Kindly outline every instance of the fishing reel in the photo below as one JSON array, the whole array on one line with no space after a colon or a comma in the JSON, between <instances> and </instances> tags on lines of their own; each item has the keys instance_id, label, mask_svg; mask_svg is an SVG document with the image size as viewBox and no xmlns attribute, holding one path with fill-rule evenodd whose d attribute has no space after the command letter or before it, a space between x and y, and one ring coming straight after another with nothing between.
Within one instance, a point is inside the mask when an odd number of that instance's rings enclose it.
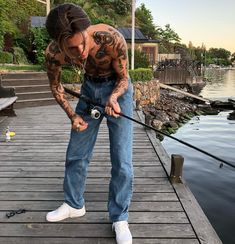
<instances>
[{"instance_id":1,"label":"fishing reel","mask_svg":"<svg viewBox=\"0 0 235 244\"><path fill-rule=\"evenodd\" d=\"M100 108L97 106L90 106L89 113L91 117L91 118L96 119L96 120L100 118L101 114Z\"/></svg>"}]
</instances>

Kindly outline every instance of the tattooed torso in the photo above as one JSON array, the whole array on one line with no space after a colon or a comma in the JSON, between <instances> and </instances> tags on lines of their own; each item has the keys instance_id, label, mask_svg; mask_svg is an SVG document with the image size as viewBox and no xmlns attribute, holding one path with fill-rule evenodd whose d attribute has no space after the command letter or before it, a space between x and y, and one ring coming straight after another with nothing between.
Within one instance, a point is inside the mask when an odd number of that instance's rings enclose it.
<instances>
[{"instance_id":1,"label":"tattooed torso","mask_svg":"<svg viewBox=\"0 0 235 244\"><path fill-rule=\"evenodd\" d=\"M106 77L111 75L115 73L117 77L117 82L112 94L118 97L123 94L126 90L128 86L128 67L127 48L125 40L121 34L115 29L110 26L103 24L97 24L89 27L89 33L93 40L92 41L93 45L90 47L88 56L86 62L78 62L74 63L69 57L62 53L55 42L51 42L48 47L46 51L46 64L48 73L48 77L50 81L52 91L56 99L59 103L64 109L70 118L74 117L74 112L65 98L62 85L60 83L60 78L61 66L64 64L70 64L79 66L84 69L87 74L94 77ZM86 64L85 67L82 67L84 63Z\"/></svg>"}]
</instances>

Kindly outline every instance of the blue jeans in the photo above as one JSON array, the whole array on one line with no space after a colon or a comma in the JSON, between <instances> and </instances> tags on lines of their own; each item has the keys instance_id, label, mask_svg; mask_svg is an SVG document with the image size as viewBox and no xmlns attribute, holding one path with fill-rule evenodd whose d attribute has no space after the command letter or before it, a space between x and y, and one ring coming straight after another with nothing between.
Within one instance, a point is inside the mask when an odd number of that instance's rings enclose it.
<instances>
[{"instance_id":1,"label":"blue jeans","mask_svg":"<svg viewBox=\"0 0 235 244\"><path fill-rule=\"evenodd\" d=\"M76 113L82 116L84 120L88 123L88 128L82 132L71 131L70 140L67 150L66 157L64 185L65 202L74 208L78 209L84 207L84 199L83 195L85 190L85 184L87 173L87 168L92 155L100 124L104 116L107 118L107 125L109 130L110 152L112 166L111 173L111 178L109 188L108 210L109 212L110 220L114 222L128 219L128 210L132 195L133 173L132 156L133 126L131 121L122 117L115 118L103 113L99 119L92 119L88 112L87 113L88 105L84 101L80 100L77 105L76 109ZM114 88L116 80L112 80L102 83L97 83L87 80L82 84L81 93L103 105L105 105L108 98ZM133 112L132 87L131 82L129 80L129 88L118 100L122 112L132 118Z\"/></svg>"}]
</instances>

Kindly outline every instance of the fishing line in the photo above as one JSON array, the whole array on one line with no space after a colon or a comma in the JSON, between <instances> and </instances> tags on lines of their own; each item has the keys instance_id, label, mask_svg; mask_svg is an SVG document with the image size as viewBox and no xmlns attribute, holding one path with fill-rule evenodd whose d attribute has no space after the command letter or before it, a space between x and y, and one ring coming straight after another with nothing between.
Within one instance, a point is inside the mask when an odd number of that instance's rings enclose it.
<instances>
[{"instance_id":1,"label":"fishing line","mask_svg":"<svg viewBox=\"0 0 235 244\"><path fill-rule=\"evenodd\" d=\"M232 164L223 159L205 151L191 144L179 139L159 130L158 130L151 126L139 121L120 112L121 113L116 113L119 115L136 123L141 125L158 133L168 137L181 143L200 152L217 160L221 162L223 162L220 164L220 168L223 167L223 163L233 168L235 168L235 165ZM83 100L84 101L89 104L91 104L95 107L96 106L101 108L105 108L105 106L81 94L64 87L65 92L66 92L71 95Z\"/></svg>"}]
</instances>

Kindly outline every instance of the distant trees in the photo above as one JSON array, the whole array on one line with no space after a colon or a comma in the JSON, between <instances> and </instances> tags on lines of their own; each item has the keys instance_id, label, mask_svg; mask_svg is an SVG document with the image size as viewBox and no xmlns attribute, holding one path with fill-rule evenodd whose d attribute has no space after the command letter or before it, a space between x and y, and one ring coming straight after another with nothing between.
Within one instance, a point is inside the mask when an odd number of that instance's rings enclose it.
<instances>
[{"instance_id":1,"label":"distant trees","mask_svg":"<svg viewBox=\"0 0 235 244\"><path fill-rule=\"evenodd\" d=\"M211 48L208 50L206 50L206 48L204 44L203 43L201 47L194 47L191 41L190 40L188 47L188 51L192 59L200 62L204 65L214 64L219 65L228 66L226 65L231 65L231 61L232 61L231 57L231 52L223 48Z\"/></svg>"},{"instance_id":2,"label":"distant trees","mask_svg":"<svg viewBox=\"0 0 235 244\"><path fill-rule=\"evenodd\" d=\"M213 63L219 65L225 65L223 66L231 65L230 56L231 56L231 52L223 48L210 48L207 54L209 61L208 63Z\"/></svg>"},{"instance_id":3,"label":"distant trees","mask_svg":"<svg viewBox=\"0 0 235 244\"><path fill-rule=\"evenodd\" d=\"M231 56L231 62L235 62L235 54L234 52Z\"/></svg>"}]
</instances>

